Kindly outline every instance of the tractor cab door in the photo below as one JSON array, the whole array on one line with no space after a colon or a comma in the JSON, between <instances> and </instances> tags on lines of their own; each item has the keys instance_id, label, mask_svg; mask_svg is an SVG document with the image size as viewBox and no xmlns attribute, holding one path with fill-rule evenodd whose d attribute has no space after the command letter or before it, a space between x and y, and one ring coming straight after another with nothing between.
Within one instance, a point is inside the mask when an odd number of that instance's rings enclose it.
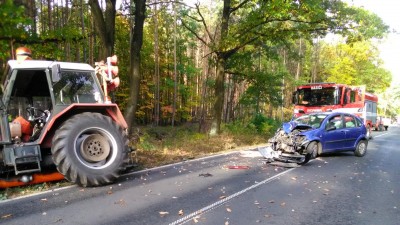
<instances>
[{"instance_id":1,"label":"tractor cab door","mask_svg":"<svg viewBox=\"0 0 400 225\"><path fill-rule=\"evenodd\" d=\"M6 108L2 100L2 95L0 98L0 144L2 144L2 145L11 143L10 125L8 119L8 114L6 110Z\"/></svg>"},{"instance_id":2,"label":"tractor cab door","mask_svg":"<svg viewBox=\"0 0 400 225\"><path fill-rule=\"evenodd\" d=\"M19 68L13 70L5 87L3 100L6 113L3 109L2 123L9 123L9 133L11 141L18 142L22 141L24 143L36 141L40 134L40 129L35 129L40 125L42 129L46 119L50 114L52 106L49 83L48 82L46 68ZM46 118L41 118L44 113Z\"/></svg>"}]
</instances>

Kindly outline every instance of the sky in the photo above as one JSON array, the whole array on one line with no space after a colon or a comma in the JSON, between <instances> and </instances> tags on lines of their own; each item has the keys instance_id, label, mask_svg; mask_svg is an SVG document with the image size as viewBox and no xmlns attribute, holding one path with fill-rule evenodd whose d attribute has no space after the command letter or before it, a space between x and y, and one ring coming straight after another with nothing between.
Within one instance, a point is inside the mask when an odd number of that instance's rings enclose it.
<instances>
[{"instance_id":1,"label":"sky","mask_svg":"<svg viewBox=\"0 0 400 225\"><path fill-rule=\"evenodd\" d=\"M395 30L398 32L389 34L387 38L385 38L379 46L380 56L384 62L384 67L392 73L394 83L400 84L400 1L396 0L347 0L349 4L353 4L356 6L363 7L367 10L371 11L378 15L387 25L389 25L391 30Z\"/></svg>"}]
</instances>

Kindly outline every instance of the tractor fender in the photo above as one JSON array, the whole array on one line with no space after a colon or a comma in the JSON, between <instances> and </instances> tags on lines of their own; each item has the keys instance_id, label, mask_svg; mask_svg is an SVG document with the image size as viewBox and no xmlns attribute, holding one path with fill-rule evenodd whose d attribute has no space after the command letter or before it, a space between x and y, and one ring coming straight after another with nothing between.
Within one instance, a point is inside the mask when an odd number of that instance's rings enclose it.
<instances>
[{"instance_id":1,"label":"tractor fender","mask_svg":"<svg viewBox=\"0 0 400 225\"><path fill-rule=\"evenodd\" d=\"M117 104L113 103L109 104L87 103L85 104L80 103L78 104L72 104L67 107L59 112L51 116L44 129L43 132L38 140L38 144L40 144L44 147L51 147L52 138L54 135L55 131L63 122L67 120L72 116L80 113L89 112L93 112L100 113L109 117L125 130L127 131L128 127L126 122Z\"/></svg>"}]
</instances>

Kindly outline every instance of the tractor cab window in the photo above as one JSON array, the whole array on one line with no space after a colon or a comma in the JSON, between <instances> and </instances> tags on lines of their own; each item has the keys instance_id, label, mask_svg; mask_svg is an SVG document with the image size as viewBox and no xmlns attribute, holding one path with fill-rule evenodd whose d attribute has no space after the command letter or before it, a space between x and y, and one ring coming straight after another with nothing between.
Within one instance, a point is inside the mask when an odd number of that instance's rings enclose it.
<instances>
[{"instance_id":1,"label":"tractor cab window","mask_svg":"<svg viewBox=\"0 0 400 225\"><path fill-rule=\"evenodd\" d=\"M55 97L56 104L61 105L66 105L74 103L92 103L103 102L98 87L95 82L96 82L92 75L92 72L84 71L61 71L61 76L59 81L53 84L53 89Z\"/></svg>"}]
</instances>

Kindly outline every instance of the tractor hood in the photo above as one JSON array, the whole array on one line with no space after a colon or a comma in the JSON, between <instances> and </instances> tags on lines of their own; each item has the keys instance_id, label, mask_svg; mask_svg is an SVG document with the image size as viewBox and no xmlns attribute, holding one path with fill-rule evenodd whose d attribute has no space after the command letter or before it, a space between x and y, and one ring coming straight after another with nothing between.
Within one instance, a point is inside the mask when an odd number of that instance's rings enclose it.
<instances>
[{"instance_id":1,"label":"tractor hood","mask_svg":"<svg viewBox=\"0 0 400 225\"><path fill-rule=\"evenodd\" d=\"M300 124L296 122L292 121L288 122L283 124L283 129L286 134L287 134L291 132L296 129L302 130L306 130L313 129L313 127L309 125L304 124Z\"/></svg>"}]
</instances>

